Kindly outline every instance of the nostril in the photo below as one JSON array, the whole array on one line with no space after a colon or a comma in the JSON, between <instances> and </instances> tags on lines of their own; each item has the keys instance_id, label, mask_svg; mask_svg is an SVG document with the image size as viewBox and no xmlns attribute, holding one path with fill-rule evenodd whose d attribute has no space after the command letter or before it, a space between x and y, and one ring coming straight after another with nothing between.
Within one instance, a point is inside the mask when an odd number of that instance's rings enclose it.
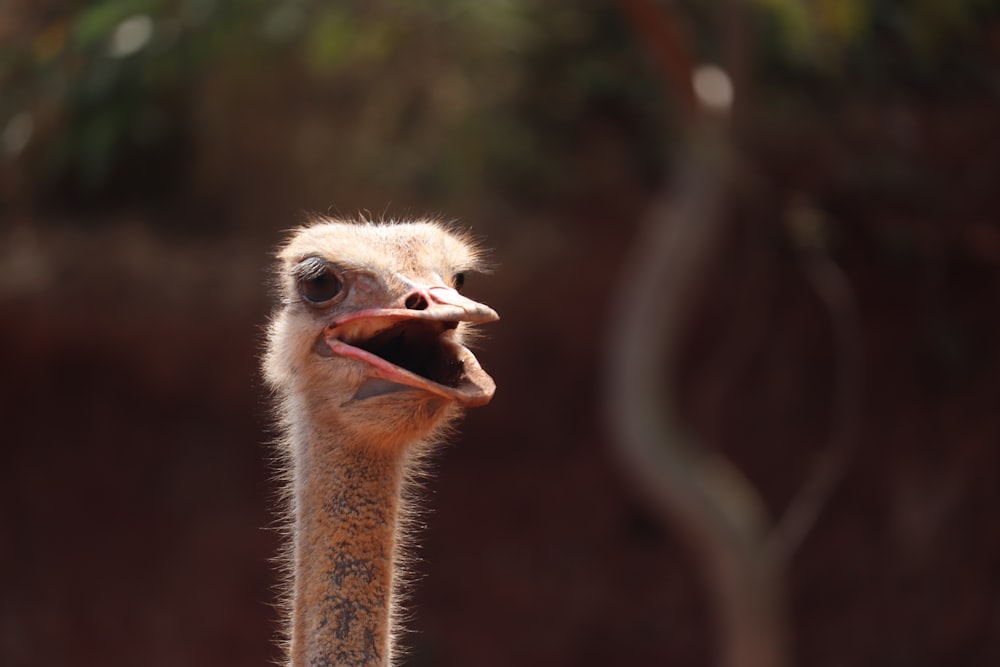
<instances>
[{"instance_id":1,"label":"nostril","mask_svg":"<svg viewBox=\"0 0 1000 667\"><path fill-rule=\"evenodd\" d=\"M424 310L428 308L428 303L424 295L418 292L415 292L406 298L405 302L405 308L413 310Z\"/></svg>"}]
</instances>

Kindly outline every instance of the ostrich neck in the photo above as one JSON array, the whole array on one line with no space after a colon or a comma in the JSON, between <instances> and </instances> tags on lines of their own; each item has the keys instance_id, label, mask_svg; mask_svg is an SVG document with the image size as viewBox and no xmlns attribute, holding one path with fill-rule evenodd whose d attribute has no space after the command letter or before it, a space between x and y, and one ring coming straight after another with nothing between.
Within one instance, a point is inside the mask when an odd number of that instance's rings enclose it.
<instances>
[{"instance_id":1,"label":"ostrich neck","mask_svg":"<svg viewBox=\"0 0 1000 667\"><path fill-rule=\"evenodd\" d=\"M402 458L356 443L321 437L314 432L294 443L294 528L293 563L294 573L290 653L291 667L381 666L390 664L393 567L402 474Z\"/></svg>"}]
</instances>

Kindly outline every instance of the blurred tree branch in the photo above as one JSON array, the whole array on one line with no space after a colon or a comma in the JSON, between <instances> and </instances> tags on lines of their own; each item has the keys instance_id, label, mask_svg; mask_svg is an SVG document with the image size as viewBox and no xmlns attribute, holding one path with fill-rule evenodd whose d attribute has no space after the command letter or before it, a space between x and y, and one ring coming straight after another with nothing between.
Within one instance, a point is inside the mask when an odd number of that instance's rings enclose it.
<instances>
[{"instance_id":1,"label":"blurred tree branch","mask_svg":"<svg viewBox=\"0 0 1000 667\"><path fill-rule=\"evenodd\" d=\"M726 200L734 154L723 117L701 112L688 82L694 62L666 14L646 0L621 0L622 12L649 52L655 54L665 85L684 101L686 144L677 156L679 176L668 194L665 190L655 201L629 263L612 319L617 326L610 353L609 407L626 462L659 513L679 528L707 579L721 642L716 663L727 667L781 667L789 664L789 631L784 590L784 561L767 547L771 524L761 500L747 479L722 456L703 446L686 428L677 412L674 378L679 340L707 271L712 267L725 225L721 204Z\"/></svg>"},{"instance_id":2,"label":"blurred tree branch","mask_svg":"<svg viewBox=\"0 0 1000 667\"><path fill-rule=\"evenodd\" d=\"M722 203L726 201L736 155L724 115L707 113L689 82L695 64L671 16L648 0L619 0L620 11L660 69L663 86L680 98L687 141L676 156L679 178L658 196L640 233L617 300L616 330L609 356L608 406L627 464L658 512L678 527L699 562L708 581L721 640L717 663L726 667L780 667L791 664L789 623L784 578L787 564L816 521L846 471L857 438L862 378L859 314L847 278L827 253L822 215L804 200L790 204L786 219L806 277L831 316L837 363L830 440L780 522L771 520L751 483L724 458L700 442L678 416L675 376L679 342L701 286L714 261L725 226ZM742 67L743 33L738 27L740 3L726 4L725 31L728 57Z\"/></svg>"},{"instance_id":3,"label":"blurred tree branch","mask_svg":"<svg viewBox=\"0 0 1000 667\"><path fill-rule=\"evenodd\" d=\"M609 408L627 464L660 514L679 528L707 579L722 643L717 663L726 667L780 667L790 664L783 561L766 548L771 523L759 497L745 477L717 453L703 446L686 428L676 411L675 385L668 379L674 375L679 339L706 271L711 267L724 225L719 211L732 159L724 137L715 123L699 127L681 156L683 172L669 204L662 194L646 221L616 305L619 310L611 319L618 325L610 353Z\"/></svg>"},{"instance_id":4,"label":"blurred tree branch","mask_svg":"<svg viewBox=\"0 0 1000 667\"><path fill-rule=\"evenodd\" d=\"M806 278L828 312L831 321L836 363L830 438L825 448L817 458L809 475L773 530L768 547L776 559L788 562L803 542L845 474L858 440L863 382L863 358L860 316L848 278L828 253L826 220L806 199L800 198L789 205L785 221L798 248L799 260Z\"/></svg>"},{"instance_id":5,"label":"blurred tree branch","mask_svg":"<svg viewBox=\"0 0 1000 667\"><path fill-rule=\"evenodd\" d=\"M691 83L691 76L695 66L681 33L678 29L676 20L672 20L666 10L653 4L648 0L617 0L621 12L628 22L630 28L640 39L649 56L655 63L663 78L664 88L674 94L682 111L686 117L693 118L700 112Z\"/></svg>"}]
</instances>

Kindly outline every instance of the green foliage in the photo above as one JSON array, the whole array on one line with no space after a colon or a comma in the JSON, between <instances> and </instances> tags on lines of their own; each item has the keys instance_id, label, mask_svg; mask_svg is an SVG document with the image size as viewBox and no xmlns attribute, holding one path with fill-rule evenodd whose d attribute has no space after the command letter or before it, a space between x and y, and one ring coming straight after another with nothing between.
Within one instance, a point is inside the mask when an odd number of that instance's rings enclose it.
<instances>
[{"instance_id":1,"label":"green foliage","mask_svg":"<svg viewBox=\"0 0 1000 667\"><path fill-rule=\"evenodd\" d=\"M29 14L0 38L0 169L16 162L28 168L39 191L65 182L85 191L101 192L124 170L135 176L134 165L156 163L202 124L204 85L252 88L293 77L312 99L324 99L335 140L303 135L301 152L313 161L325 160L334 149L340 164L331 178L362 181L389 188L414 187L440 192L460 190L486 178L516 191L539 194L560 188L562 161L578 158L588 119L596 112L615 118L650 169L655 169L670 105L614 3L603 0L545 4L506 0L94 0L62 15ZM748 42L754 46L759 76L775 85L789 87L806 80L878 92L898 86L932 90L957 79L987 82L992 75L980 62L983 24L1000 16L1000 0L753 0ZM692 44L715 44L723 33L710 4L691 0L674 5L682 20L690 19ZM24 127L34 132L24 149ZM244 113L236 106L224 113Z\"/></svg>"},{"instance_id":2,"label":"green foliage","mask_svg":"<svg viewBox=\"0 0 1000 667\"><path fill-rule=\"evenodd\" d=\"M219 4L204 0L106 0L87 4L71 14L33 24L30 18L0 48L0 84L6 92L0 100L0 124L17 114L30 113L35 120L40 147L35 156L40 181L69 181L88 191L104 187L124 154L136 151L151 151L177 138L184 123L182 99L189 84L220 55L247 38L235 16L238 9L254 12L261 4L255 1Z\"/></svg>"},{"instance_id":3,"label":"green foliage","mask_svg":"<svg viewBox=\"0 0 1000 667\"><path fill-rule=\"evenodd\" d=\"M892 86L925 87L947 86L951 78L975 70L982 55L978 49L986 34L980 30L982 23L1000 18L1000 2L993 0L818 0L811 2L796 0L752 0L763 19L758 36L767 71L781 81L783 77L806 74L841 80L849 86L868 85L881 89Z\"/></svg>"},{"instance_id":4,"label":"green foliage","mask_svg":"<svg viewBox=\"0 0 1000 667\"><path fill-rule=\"evenodd\" d=\"M455 129L456 114L490 107L508 92L513 64L506 57L518 48L526 24L519 4L505 0L420 2L354 0L334 3L317 0L98 0L53 20L26 21L11 41L0 41L0 84L6 92L0 101L0 132L7 120L30 113L36 134L30 156L38 183L68 183L95 193L108 185L129 155L142 154L155 159L157 150L177 144L189 128L201 79L210 75L222 82L257 80L265 82L290 70L304 70L321 96L325 89L356 90L363 82L363 91L355 97L360 127L350 141L358 140L349 152L393 157L393 133L417 119L422 126L414 136L445 134ZM26 158L8 151L1 159ZM488 80L488 90L478 85Z\"/></svg>"}]
</instances>

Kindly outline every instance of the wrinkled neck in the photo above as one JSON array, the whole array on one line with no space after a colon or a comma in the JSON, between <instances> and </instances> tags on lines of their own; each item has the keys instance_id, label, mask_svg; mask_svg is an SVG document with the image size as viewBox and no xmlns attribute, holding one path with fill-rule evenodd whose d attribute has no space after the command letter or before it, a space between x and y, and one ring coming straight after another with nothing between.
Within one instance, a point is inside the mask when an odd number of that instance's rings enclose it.
<instances>
[{"instance_id":1,"label":"wrinkled neck","mask_svg":"<svg viewBox=\"0 0 1000 667\"><path fill-rule=\"evenodd\" d=\"M391 657L393 566L402 475L402 457L312 433L293 443L294 532L293 559L294 574L290 655L292 667L363 666L388 666Z\"/></svg>"}]
</instances>

